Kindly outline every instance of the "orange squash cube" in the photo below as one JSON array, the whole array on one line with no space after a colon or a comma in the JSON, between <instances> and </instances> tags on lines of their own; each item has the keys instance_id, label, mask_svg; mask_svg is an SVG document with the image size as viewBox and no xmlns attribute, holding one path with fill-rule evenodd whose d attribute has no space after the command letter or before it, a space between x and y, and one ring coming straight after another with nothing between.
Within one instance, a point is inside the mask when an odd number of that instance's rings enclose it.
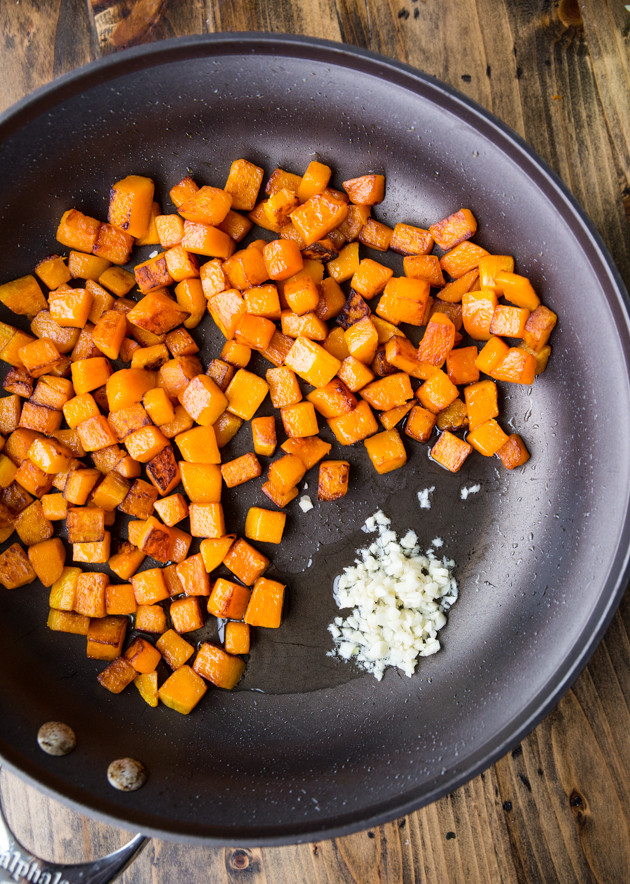
<instances>
[{"instance_id":1,"label":"orange squash cube","mask_svg":"<svg viewBox=\"0 0 630 884\"><path fill-rule=\"evenodd\" d=\"M255 582L250 600L244 618L245 623L251 626L258 626L268 628L276 628L280 627L285 586L277 581L266 579L261 577Z\"/></svg>"},{"instance_id":2,"label":"orange squash cube","mask_svg":"<svg viewBox=\"0 0 630 884\"><path fill-rule=\"evenodd\" d=\"M277 443L275 420L273 416L265 417L253 418L251 422L252 435L255 454L271 457L274 454Z\"/></svg>"},{"instance_id":3,"label":"orange squash cube","mask_svg":"<svg viewBox=\"0 0 630 884\"><path fill-rule=\"evenodd\" d=\"M274 323L270 320L258 315L253 315L244 313L235 329L234 334L236 342L249 348L260 350L265 350L269 345L276 330Z\"/></svg>"},{"instance_id":4,"label":"orange squash cube","mask_svg":"<svg viewBox=\"0 0 630 884\"><path fill-rule=\"evenodd\" d=\"M123 542L119 546L118 552L110 557L108 564L111 571L123 580L129 580L138 569L144 560L145 554L131 543Z\"/></svg>"},{"instance_id":5,"label":"orange squash cube","mask_svg":"<svg viewBox=\"0 0 630 884\"><path fill-rule=\"evenodd\" d=\"M194 647L184 639L175 631L175 630L171 629L163 633L157 641L156 646L166 663L174 670L178 669L185 664L190 657L194 654Z\"/></svg>"},{"instance_id":6,"label":"orange squash cube","mask_svg":"<svg viewBox=\"0 0 630 884\"><path fill-rule=\"evenodd\" d=\"M382 223L377 221L372 218L368 218L366 222L361 228L359 234L359 241L366 247L385 252L390 246L393 235L393 229Z\"/></svg>"},{"instance_id":7,"label":"orange squash cube","mask_svg":"<svg viewBox=\"0 0 630 884\"><path fill-rule=\"evenodd\" d=\"M367 258L360 261L359 265L352 277L351 286L352 290L358 292L363 298L370 299L381 293L387 283L393 276L393 270L371 259Z\"/></svg>"},{"instance_id":8,"label":"orange squash cube","mask_svg":"<svg viewBox=\"0 0 630 884\"><path fill-rule=\"evenodd\" d=\"M518 383L530 385L534 382L537 366L537 361L535 356L520 348L513 347L509 349L508 354L493 369L491 375L494 379L506 382Z\"/></svg>"},{"instance_id":9,"label":"orange squash cube","mask_svg":"<svg viewBox=\"0 0 630 884\"><path fill-rule=\"evenodd\" d=\"M281 542L286 521L286 514L257 507L251 507L248 511L245 526L245 534L246 538L256 541L278 544Z\"/></svg>"},{"instance_id":10,"label":"orange squash cube","mask_svg":"<svg viewBox=\"0 0 630 884\"><path fill-rule=\"evenodd\" d=\"M109 361L104 357L94 357L73 362L71 368L74 390L77 396L87 393L97 389L107 383L112 374L112 370Z\"/></svg>"},{"instance_id":11,"label":"orange squash cube","mask_svg":"<svg viewBox=\"0 0 630 884\"><path fill-rule=\"evenodd\" d=\"M106 587L106 609L107 615L125 615L134 614L137 609L137 605L131 584L111 584Z\"/></svg>"},{"instance_id":12,"label":"orange squash cube","mask_svg":"<svg viewBox=\"0 0 630 884\"><path fill-rule=\"evenodd\" d=\"M225 485L229 488L233 488L261 475L262 468L255 453L249 452L226 463L221 466L221 472Z\"/></svg>"},{"instance_id":13,"label":"orange squash cube","mask_svg":"<svg viewBox=\"0 0 630 884\"><path fill-rule=\"evenodd\" d=\"M465 348L453 349L447 354L446 358L447 374L452 383L458 385L475 383L479 378L479 368L477 363L478 353L476 346L470 346Z\"/></svg>"},{"instance_id":14,"label":"orange squash cube","mask_svg":"<svg viewBox=\"0 0 630 884\"><path fill-rule=\"evenodd\" d=\"M133 588L134 596L138 605L152 605L169 597L169 594L160 568L152 568L136 574L131 577L131 583Z\"/></svg>"},{"instance_id":15,"label":"orange squash cube","mask_svg":"<svg viewBox=\"0 0 630 884\"><path fill-rule=\"evenodd\" d=\"M436 414L452 403L458 397L458 391L456 386L451 382L446 374L438 369L431 376L416 392L416 396L424 407L428 410Z\"/></svg>"},{"instance_id":16,"label":"orange squash cube","mask_svg":"<svg viewBox=\"0 0 630 884\"><path fill-rule=\"evenodd\" d=\"M221 498L222 478L220 467L214 464L180 462L181 477L184 489L190 501L194 503L219 503Z\"/></svg>"},{"instance_id":17,"label":"orange squash cube","mask_svg":"<svg viewBox=\"0 0 630 884\"><path fill-rule=\"evenodd\" d=\"M79 288L72 288L65 285L49 293L48 307L52 318L60 327L83 328L87 323L92 306L93 296L87 289Z\"/></svg>"},{"instance_id":18,"label":"orange squash cube","mask_svg":"<svg viewBox=\"0 0 630 884\"><path fill-rule=\"evenodd\" d=\"M278 239L267 244L263 250L263 257L269 278L273 280L286 280L303 270L303 259L298 244L290 240Z\"/></svg>"},{"instance_id":19,"label":"orange squash cube","mask_svg":"<svg viewBox=\"0 0 630 884\"><path fill-rule=\"evenodd\" d=\"M284 507L294 499L299 494L297 487L290 488L285 491L280 489L270 481L268 481L261 486L261 490L277 507Z\"/></svg>"},{"instance_id":20,"label":"orange squash cube","mask_svg":"<svg viewBox=\"0 0 630 884\"><path fill-rule=\"evenodd\" d=\"M178 209L182 205L199 190L198 186L190 176L186 176L168 192L171 200Z\"/></svg>"},{"instance_id":21,"label":"orange squash cube","mask_svg":"<svg viewBox=\"0 0 630 884\"><path fill-rule=\"evenodd\" d=\"M189 714L205 694L207 687L200 676L191 668L187 665L183 665L173 672L160 688L158 692L159 699L168 707L182 714Z\"/></svg>"},{"instance_id":22,"label":"orange squash cube","mask_svg":"<svg viewBox=\"0 0 630 884\"><path fill-rule=\"evenodd\" d=\"M444 313L435 313L428 322L424 335L420 342L417 353L417 358L422 362L439 367L443 364L448 354L452 350L455 340L455 327L451 320Z\"/></svg>"},{"instance_id":23,"label":"orange squash cube","mask_svg":"<svg viewBox=\"0 0 630 884\"><path fill-rule=\"evenodd\" d=\"M149 226L155 186L153 180L143 176L131 175L115 183L111 188L108 215L108 221L114 227L125 232L134 237L141 237L146 233Z\"/></svg>"},{"instance_id":24,"label":"orange squash cube","mask_svg":"<svg viewBox=\"0 0 630 884\"><path fill-rule=\"evenodd\" d=\"M477 229L477 223L471 211L467 209L460 209L460 210L445 218L430 227L429 231L437 244L444 251L450 249L473 236Z\"/></svg>"},{"instance_id":25,"label":"orange squash cube","mask_svg":"<svg viewBox=\"0 0 630 884\"><path fill-rule=\"evenodd\" d=\"M494 419L490 419L467 434L467 440L477 451L486 456L492 456L500 450L508 441L508 437L499 425Z\"/></svg>"},{"instance_id":26,"label":"orange squash cube","mask_svg":"<svg viewBox=\"0 0 630 884\"><path fill-rule=\"evenodd\" d=\"M378 474L385 474L401 467L407 462L407 455L401 437L396 429L390 429L372 436L364 441L368 454Z\"/></svg>"},{"instance_id":27,"label":"orange squash cube","mask_svg":"<svg viewBox=\"0 0 630 884\"><path fill-rule=\"evenodd\" d=\"M179 396L179 400L186 411L195 421L203 426L213 425L229 404L229 400L212 379L205 375L200 374L193 378L185 389Z\"/></svg>"},{"instance_id":28,"label":"orange squash cube","mask_svg":"<svg viewBox=\"0 0 630 884\"><path fill-rule=\"evenodd\" d=\"M328 420L329 425L340 444L351 445L379 431L378 424L367 401L362 400L353 411Z\"/></svg>"},{"instance_id":29,"label":"orange squash cube","mask_svg":"<svg viewBox=\"0 0 630 884\"><path fill-rule=\"evenodd\" d=\"M250 586L261 576L270 564L269 559L240 537L232 545L223 560L223 564L245 585Z\"/></svg>"},{"instance_id":30,"label":"orange squash cube","mask_svg":"<svg viewBox=\"0 0 630 884\"><path fill-rule=\"evenodd\" d=\"M237 212L230 210L223 221L218 225L218 229L226 234L236 243L241 242L254 226L252 222L249 218L245 217Z\"/></svg>"},{"instance_id":31,"label":"orange squash cube","mask_svg":"<svg viewBox=\"0 0 630 884\"><path fill-rule=\"evenodd\" d=\"M166 445L146 463L147 476L158 491L160 495L166 495L173 491L181 481L181 474L179 468L173 449L171 445Z\"/></svg>"},{"instance_id":32,"label":"orange squash cube","mask_svg":"<svg viewBox=\"0 0 630 884\"><path fill-rule=\"evenodd\" d=\"M268 383L262 378L244 369L239 369L226 389L227 405L229 412L245 420L250 420L254 415L266 396L269 389Z\"/></svg>"},{"instance_id":33,"label":"orange squash cube","mask_svg":"<svg viewBox=\"0 0 630 884\"><path fill-rule=\"evenodd\" d=\"M301 459L295 455L287 454L270 465L269 470L269 480L280 492L285 493L289 492L305 475L306 469Z\"/></svg>"},{"instance_id":34,"label":"orange squash cube","mask_svg":"<svg viewBox=\"0 0 630 884\"><path fill-rule=\"evenodd\" d=\"M524 308L510 306L499 304L495 310L490 325L490 331L491 335L518 338L522 338L524 334L527 320L531 312Z\"/></svg>"},{"instance_id":35,"label":"orange squash cube","mask_svg":"<svg viewBox=\"0 0 630 884\"><path fill-rule=\"evenodd\" d=\"M222 564L224 558L235 539L236 535L227 535L220 538L211 538L202 540L200 544L200 550L206 571L210 573Z\"/></svg>"},{"instance_id":36,"label":"orange squash cube","mask_svg":"<svg viewBox=\"0 0 630 884\"><path fill-rule=\"evenodd\" d=\"M101 685L112 693L117 694L122 692L135 678L137 674L132 665L123 657L119 657L111 662L109 666L97 675L97 679ZM88 625L84 633L87 634Z\"/></svg>"},{"instance_id":37,"label":"orange squash cube","mask_svg":"<svg viewBox=\"0 0 630 884\"><path fill-rule=\"evenodd\" d=\"M99 221L84 214L75 209L71 209L63 213L56 234L56 238L62 245L85 252L91 252L96 240L98 229L100 225Z\"/></svg>"},{"instance_id":38,"label":"orange squash cube","mask_svg":"<svg viewBox=\"0 0 630 884\"><path fill-rule=\"evenodd\" d=\"M371 206L383 201L385 189L385 179L383 175L373 174L369 174L342 182L342 188L346 191L352 204Z\"/></svg>"},{"instance_id":39,"label":"orange squash cube","mask_svg":"<svg viewBox=\"0 0 630 884\"><path fill-rule=\"evenodd\" d=\"M285 364L304 380L316 387L321 387L330 382L340 368L341 362L329 353L318 344L303 337L298 337L285 358Z\"/></svg>"},{"instance_id":40,"label":"orange squash cube","mask_svg":"<svg viewBox=\"0 0 630 884\"><path fill-rule=\"evenodd\" d=\"M155 708L158 706L158 679L157 672L151 672L153 673L139 674L134 678L134 684L137 688L142 698L150 707Z\"/></svg>"},{"instance_id":41,"label":"orange squash cube","mask_svg":"<svg viewBox=\"0 0 630 884\"><path fill-rule=\"evenodd\" d=\"M207 224L211 226L215 226L224 220L233 203L232 195L223 190L208 186L203 186L191 195L183 204L178 207L180 215L186 219L194 222Z\"/></svg>"},{"instance_id":42,"label":"orange squash cube","mask_svg":"<svg viewBox=\"0 0 630 884\"><path fill-rule=\"evenodd\" d=\"M291 222L303 238L305 245L309 245L323 238L343 221L348 211L347 203L340 197L330 191L323 191L312 196L291 213Z\"/></svg>"},{"instance_id":43,"label":"orange squash cube","mask_svg":"<svg viewBox=\"0 0 630 884\"><path fill-rule=\"evenodd\" d=\"M428 442L436 422L436 415L432 412L416 404L411 410L405 428L405 433L420 442Z\"/></svg>"},{"instance_id":44,"label":"orange squash cube","mask_svg":"<svg viewBox=\"0 0 630 884\"><path fill-rule=\"evenodd\" d=\"M467 386L464 390L465 399L469 422L469 428L472 432L478 427L499 415L497 387L493 381L485 380Z\"/></svg>"},{"instance_id":45,"label":"orange squash cube","mask_svg":"<svg viewBox=\"0 0 630 884\"><path fill-rule=\"evenodd\" d=\"M522 465L528 461L530 456L522 439L518 434L511 434L501 448L496 451L497 456L500 458L506 468L510 470Z\"/></svg>"},{"instance_id":46,"label":"orange squash cube","mask_svg":"<svg viewBox=\"0 0 630 884\"><path fill-rule=\"evenodd\" d=\"M210 596L210 583L201 552L197 554L189 557L178 563L175 568L181 587L181 591L188 596Z\"/></svg>"},{"instance_id":47,"label":"orange squash cube","mask_svg":"<svg viewBox=\"0 0 630 884\"><path fill-rule=\"evenodd\" d=\"M439 287L444 286L445 282L438 256L421 254L404 257L403 263L405 276L426 281L432 286Z\"/></svg>"},{"instance_id":48,"label":"orange squash cube","mask_svg":"<svg viewBox=\"0 0 630 884\"><path fill-rule=\"evenodd\" d=\"M167 526L171 527L184 519L188 516L188 505L182 494L174 494L157 501L154 505L155 509L158 513L163 521Z\"/></svg>"},{"instance_id":49,"label":"orange squash cube","mask_svg":"<svg viewBox=\"0 0 630 884\"><path fill-rule=\"evenodd\" d=\"M240 679L245 668L245 663L241 658L230 655L220 648L205 641L199 649L193 665L193 670L218 687L230 690L234 688Z\"/></svg>"},{"instance_id":50,"label":"orange squash cube","mask_svg":"<svg viewBox=\"0 0 630 884\"><path fill-rule=\"evenodd\" d=\"M208 602L208 612L217 618L241 620L244 615L252 592L245 587L223 578L218 578L213 587Z\"/></svg>"},{"instance_id":51,"label":"orange squash cube","mask_svg":"<svg viewBox=\"0 0 630 884\"><path fill-rule=\"evenodd\" d=\"M76 587L74 603L74 612L92 618L101 618L106 616L105 594L109 579L107 575L96 572L82 572L78 577Z\"/></svg>"},{"instance_id":52,"label":"orange squash cube","mask_svg":"<svg viewBox=\"0 0 630 884\"><path fill-rule=\"evenodd\" d=\"M303 464L305 471L309 470L330 452L332 445L316 436L305 438L291 438L286 440L281 447L286 454L297 457ZM290 470L286 476L287 480L290 480L291 475Z\"/></svg>"},{"instance_id":53,"label":"orange squash cube","mask_svg":"<svg viewBox=\"0 0 630 884\"><path fill-rule=\"evenodd\" d=\"M200 629L203 625L203 616L200 602L198 597L193 596L171 601L169 612L173 626L176 632L181 633L193 631Z\"/></svg>"},{"instance_id":54,"label":"orange squash cube","mask_svg":"<svg viewBox=\"0 0 630 884\"><path fill-rule=\"evenodd\" d=\"M233 209L249 211L254 209L264 173L263 169L244 159L240 159L232 162L229 175L225 185L225 192L231 196Z\"/></svg>"},{"instance_id":55,"label":"orange squash cube","mask_svg":"<svg viewBox=\"0 0 630 884\"><path fill-rule=\"evenodd\" d=\"M557 321L557 315L552 311L543 305L540 305L531 313L526 322L523 337L523 344L535 352L539 352L544 348Z\"/></svg>"},{"instance_id":56,"label":"orange squash cube","mask_svg":"<svg viewBox=\"0 0 630 884\"><path fill-rule=\"evenodd\" d=\"M430 451L432 459L451 472L457 472L461 467L472 450L472 446L448 431L443 431L438 440Z\"/></svg>"},{"instance_id":57,"label":"orange squash cube","mask_svg":"<svg viewBox=\"0 0 630 884\"><path fill-rule=\"evenodd\" d=\"M244 655L249 653L250 647L250 628L248 624L241 622L237 622L231 621L225 625L225 633L224 644L226 652L235 655Z\"/></svg>"},{"instance_id":58,"label":"orange squash cube","mask_svg":"<svg viewBox=\"0 0 630 884\"><path fill-rule=\"evenodd\" d=\"M319 466L318 489L318 499L327 501L336 500L346 495L348 487L350 464L346 461L322 461Z\"/></svg>"},{"instance_id":59,"label":"orange squash cube","mask_svg":"<svg viewBox=\"0 0 630 884\"><path fill-rule=\"evenodd\" d=\"M354 393L362 389L374 378L374 374L369 367L352 356L348 356L342 362L338 372L338 376L350 391Z\"/></svg>"},{"instance_id":60,"label":"orange squash cube","mask_svg":"<svg viewBox=\"0 0 630 884\"><path fill-rule=\"evenodd\" d=\"M225 525L223 509L220 503L191 503L189 507L190 528L190 532L193 537L212 538L222 537L225 533Z\"/></svg>"},{"instance_id":61,"label":"orange squash cube","mask_svg":"<svg viewBox=\"0 0 630 884\"><path fill-rule=\"evenodd\" d=\"M160 605L155 604L153 605L138 605L135 620L135 626L136 630L158 634L162 634L166 629L166 613Z\"/></svg>"},{"instance_id":62,"label":"orange squash cube","mask_svg":"<svg viewBox=\"0 0 630 884\"><path fill-rule=\"evenodd\" d=\"M3 552L0 556L0 583L7 589L14 589L32 582L38 578L32 566L26 553L20 544L14 543Z\"/></svg>"},{"instance_id":63,"label":"orange squash cube","mask_svg":"<svg viewBox=\"0 0 630 884\"><path fill-rule=\"evenodd\" d=\"M294 405L284 407L280 411L285 432L287 436L300 438L317 435L319 429L315 409L311 402L301 402Z\"/></svg>"},{"instance_id":64,"label":"orange squash cube","mask_svg":"<svg viewBox=\"0 0 630 884\"><path fill-rule=\"evenodd\" d=\"M360 393L361 397L367 401L375 410L384 411L404 404L412 398L414 394L410 382L409 375L404 372L398 372L374 381L363 388Z\"/></svg>"},{"instance_id":65,"label":"orange squash cube","mask_svg":"<svg viewBox=\"0 0 630 884\"><path fill-rule=\"evenodd\" d=\"M434 242L433 238L429 231L407 224L399 223L395 225L389 247L394 251L406 256L426 255L432 250Z\"/></svg>"},{"instance_id":66,"label":"orange squash cube","mask_svg":"<svg viewBox=\"0 0 630 884\"><path fill-rule=\"evenodd\" d=\"M71 274L63 258L57 255L51 255L43 259L35 266L35 273L44 283L48 289L54 289L65 283L69 282L71 278Z\"/></svg>"},{"instance_id":67,"label":"orange squash cube","mask_svg":"<svg viewBox=\"0 0 630 884\"><path fill-rule=\"evenodd\" d=\"M99 619L90 619L87 636L87 658L112 661L120 656L126 632L128 622L126 617L114 616L106 616Z\"/></svg>"},{"instance_id":68,"label":"orange squash cube","mask_svg":"<svg viewBox=\"0 0 630 884\"><path fill-rule=\"evenodd\" d=\"M479 283L481 289L491 289L498 293L501 291L495 281L495 277L497 273L501 273L506 271L510 273L514 273L514 258L510 256L496 255L488 255L482 257L479 262Z\"/></svg>"},{"instance_id":69,"label":"orange squash cube","mask_svg":"<svg viewBox=\"0 0 630 884\"><path fill-rule=\"evenodd\" d=\"M166 215L158 215L155 219L155 223L160 245L164 250L180 243L184 232L184 221L178 214L168 214Z\"/></svg>"},{"instance_id":70,"label":"orange squash cube","mask_svg":"<svg viewBox=\"0 0 630 884\"><path fill-rule=\"evenodd\" d=\"M297 188L297 194L300 204L311 198L311 197L324 191L328 185L332 174L332 169L328 166L317 161L312 161L308 166Z\"/></svg>"}]
</instances>

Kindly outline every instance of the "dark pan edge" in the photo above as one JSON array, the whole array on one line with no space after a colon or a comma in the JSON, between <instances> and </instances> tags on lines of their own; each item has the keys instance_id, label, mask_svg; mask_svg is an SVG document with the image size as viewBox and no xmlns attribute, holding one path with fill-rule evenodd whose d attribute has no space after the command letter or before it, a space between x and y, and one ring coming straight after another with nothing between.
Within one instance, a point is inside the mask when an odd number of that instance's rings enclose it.
<instances>
[{"instance_id":1,"label":"dark pan edge","mask_svg":"<svg viewBox=\"0 0 630 884\"><path fill-rule=\"evenodd\" d=\"M451 102L457 114L498 135L509 157L527 167L527 174L548 198L561 202L567 223L584 248L607 295L626 353L630 353L629 299L620 276L597 230L559 177L516 133L479 105L433 77L401 63L364 50L322 40L286 35L251 33L190 36L132 49L79 68L37 90L0 116L0 138L6 138L36 116L92 85L147 67L195 57L207 46L216 54L286 55L340 64L379 77L386 77L412 91L419 84ZM554 706L582 671L602 638L618 606L630 576L630 514L627 506L617 554L611 565L603 596L608 602L597 613L597 622L587 624L583 631L584 640L575 659L567 662L548 693L546 686L519 717L518 728L508 727L495 739L493 748L480 753L446 782L437 783L420 797L409 792L399 800L375 806L359 820L340 816L316 828L299 826L252 832L244 829L241 834L194 832L179 826L167 831L151 824L144 814L130 812L124 819L107 809L109 802L101 798L87 802L84 796L59 790L52 775L44 782L16 759L18 754L1 742L3 762L10 768L52 796L108 822L164 838L193 840L211 844L269 845L294 843L343 835L392 820L429 803L467 782L519 743Z\"/></svg>"}]
</instances>

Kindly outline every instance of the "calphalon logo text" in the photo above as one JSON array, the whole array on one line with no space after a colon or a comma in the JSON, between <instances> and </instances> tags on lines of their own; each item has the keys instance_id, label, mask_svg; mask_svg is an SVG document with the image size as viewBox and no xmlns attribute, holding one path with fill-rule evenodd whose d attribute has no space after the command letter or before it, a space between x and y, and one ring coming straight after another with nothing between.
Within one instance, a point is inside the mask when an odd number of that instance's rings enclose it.
<instances>
[{"instance_id":1,"label":"calphalon logo text","mask_svg":"<svg viewBox=\"0 0 630 884\"><path fill-rule=\"evenodd\" d=\"M31 858L27 861L19 851L15 850L10 850L0 854L0 869L5 869L9 874L10 878L17 882L23 880L37 884L69 884L69 882L61 877L61 872L52 873L43 871L37 860Z\"/></svg>"}]
</instances>

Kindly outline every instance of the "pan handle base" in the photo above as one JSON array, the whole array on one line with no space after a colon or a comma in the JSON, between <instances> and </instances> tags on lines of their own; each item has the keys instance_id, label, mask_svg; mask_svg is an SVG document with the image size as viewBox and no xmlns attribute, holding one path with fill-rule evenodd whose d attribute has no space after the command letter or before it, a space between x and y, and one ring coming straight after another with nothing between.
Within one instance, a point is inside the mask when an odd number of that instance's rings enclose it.
<instances>
[{"instance_id":1,"label":"pan handle base","mask_svg":"<svg viewBox=\"0 0 630 884\"><path fill-rule=\"evenodd\" d=\"M24 847L11 832L0 801L0 884L18 884L30 882L39 882L47 884L106 884L116 879L148 843L148 839L140 834L118 850L95 861L69 865L47 862L37 857Z\"/></svg>"}]
</instances>

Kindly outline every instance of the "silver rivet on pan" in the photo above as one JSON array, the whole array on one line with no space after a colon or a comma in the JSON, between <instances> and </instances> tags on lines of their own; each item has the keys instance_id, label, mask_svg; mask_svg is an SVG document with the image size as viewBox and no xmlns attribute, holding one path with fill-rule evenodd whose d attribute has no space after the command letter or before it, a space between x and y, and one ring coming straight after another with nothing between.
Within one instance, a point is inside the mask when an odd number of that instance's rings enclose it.
<instances>
[{"instance_id":1,"label":"silver rivet on pan","mask_svg":"<svg viewBox=\"0 0 630 884\"><path fill-rule=\"evenodd\" d=\"M126 757L114 761L108 766L107 773L108 780L111 786L121 791L135 791L142 787L146 781L148 776L147 770L142 763L132 758Z\"/></svg>"},{"instance_id":2,"label":"silver rivet on pan","mask_svg":"<svg viewBox=\"0 0 630 884\"><path fill-rule=\"evenodd\" d=\"M63 722L55 721L48 721L41 726L37 735L37 740L40 747L43 751L50 755L57 756L64 756L73 751L76 746L76 736L72 728Z\"/></svg>"}]
</instances>

